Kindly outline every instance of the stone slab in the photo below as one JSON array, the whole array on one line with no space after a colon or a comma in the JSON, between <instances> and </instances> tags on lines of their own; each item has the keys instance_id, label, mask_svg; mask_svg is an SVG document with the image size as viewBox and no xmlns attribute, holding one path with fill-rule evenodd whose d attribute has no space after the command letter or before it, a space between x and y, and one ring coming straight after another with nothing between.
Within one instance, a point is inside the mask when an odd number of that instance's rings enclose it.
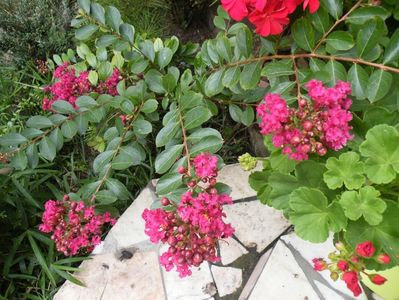
<instances>
[{"instance_id":1,"label":"stone slab","mask_svg":"<svg viewBox=\"0 0 399 300\"><path fill-rule=\"evenodd\" d=\"M144 233L145 223L141 216L141 215L145 208L149 208L154 200L155 195L149 188L145 188L118 220L116 224L112 228L101 245L99 250L94 253L109 253L126 248L130 248L139 243L148 240L148 236Z\"/></svg>"},{"instance_id":2,"label":"stone slab","mask_svg":"<svg viewBox=\"0 0 399 300\"><path fill-rule=\"evenodd\" d=\"M227 295L232 294L241 287L242 283L242 270L237 268L229 267L221 267L213 265L211 269L216 286L218 291L218 296L223 297Z\"/></svg>"},{"instance_id":3,"label":"stone slab","mask_svg":"<svg viewBox=\"0 0 399 300\"><path fill-rule=\"evenodd\" d=\"M226 219L227 223L231 223L235 230L235 235L246 247L255 247L258 252L263 251L266 247L286 230L290 226L286 219L283 216L281 212L260 203L261 202L256 200L254 201L237 203L230 205L226 205L224 208L227 218Z\"/></svg>"},{"instance_id":4,"label":"stone slab","mask_svg":"<svg viewBox=\"0 0 399 300\"><path fill-rule=\"evenodd\" d=\"M70 282L66 282L55 296L53 300L114 300L118 299L129 300L165 300L165 295L158 260L158 256L156 251L148 252L135 252L132 258L128 259L122 260L112 254L95 255L91 260L83 262L79 272L75 272L74 276L84 283L87 287L81 287Z\"/></svg>"},{"instance_id":5,"label":"stone slab","mask_svg":"<svg viewBox=\"0 0 399 300\"><path fill-rule=\"evenodd\" d=\"M234 239L232 238L229 238L219 241L219 246L221 261L223 265L227 265L233 262L237 259L243 255L247 254L248 252L243 246Z\"/></svg>"}]
</instances>

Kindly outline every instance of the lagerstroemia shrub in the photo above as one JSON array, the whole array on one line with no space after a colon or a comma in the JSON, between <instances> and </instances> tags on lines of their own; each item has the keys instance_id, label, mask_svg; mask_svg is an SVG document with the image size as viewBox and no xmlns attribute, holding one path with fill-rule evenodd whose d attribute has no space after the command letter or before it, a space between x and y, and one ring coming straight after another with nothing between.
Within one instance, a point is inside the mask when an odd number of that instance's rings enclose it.
<instances>
[{"instance_id":1,"label":"lagerstroemia shrub","mask_svg":"<svg viewBox=\"0 0 399 300\"><path fill-rule=\"evenodd\" d=\"M396 6L389 1L380 5L366 1L321 0L317 1L223 1L214 23L221 30L214 39L207 40L201 45L183 44L175 37L164 39L146 39L136 33L134 27L123 22L116 7L103 8L90 0L80 0L79 14L73 22L79 43L76 50L53 58L57 64L54 82L48 89L50 96L44 103L45 112L28 120L24 129L1 137L2 162L15 170L36 169L40 161L51 162L61 158L59 154L71 140L93 129L104 142L104 151L96 153L86 180L74 193L68 193L69 201L84 201L84 207L95 207L98 211L92 216L104 216L100 212L111 210L116 202L132 199L123 181L140 165L153 167L159 176L156 189L159 199L142 214L151 241L164 243L166 248L160 263L168 270L176 269L182 277L190 274L192 268L204 261L217 261L216 248L218 240L231 236L235 229L224 221L223 205L231 203L228 186L216 181L217 170L224 162L214 154L222 147L223 137L218 131L209 127L208 121L219 114L219 108L226 108L233 120L245 126L259 126L270 155L263 159L263 170L251 173L249 183L256 191L260 201L281 211L294 226L296 234L306 240L316 243L325 242L331 234L343 250L330 265L321 260L315 260L318 269L329 267L357 295L359 274L367 269L382 270L399 264L399 231L396 221L399 214L398 200L399 143L397 98L399 87L393 84L399 75L399 33L386 25L393 22ZM66 236L63 231L55 237L67 255L89 250L99 239L85 240L79 249L61 241ZM256 165L257 159L247 154L239 159L247 171ZM255 25L258 36L245 24L231 22L228 12L236 20L246 17ZM88 221L78 213L75 226L80 230ZM154 161L148 156L155 144L158 153ZM349 261L356 251L359 261ZM383 279L374 275L374 282L383 283ZM365 255L372 247L376 250L369 256ZM50 202L52 207L65 202ZM43 220L46 225L47 209Z\"/></svg>"}]
</instances>

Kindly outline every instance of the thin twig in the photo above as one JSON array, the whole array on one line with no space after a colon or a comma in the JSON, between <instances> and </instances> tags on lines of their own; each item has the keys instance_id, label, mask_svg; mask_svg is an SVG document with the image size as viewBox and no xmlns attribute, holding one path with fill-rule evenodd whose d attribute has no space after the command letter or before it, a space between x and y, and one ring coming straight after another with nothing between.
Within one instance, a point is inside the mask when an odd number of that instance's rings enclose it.
<instances>
[{"instance_id":1,"label":"thin twig","mask_svg":"<svg viewBox=\"0 0 399 300\"><path fill-rule=\"evenodd\" d=\"M183 143L185 155L187 159L187 172L188 176L191 176L191 169L190 154L188 148L188 142L186 130L184 124L183 118L181 113L179 109L179 120L182 131L183 139Z\"/></svg>"},{"instance_id":2,"label":"thin twig","mask_svg":"<svg viewBox=\"0 0 399 300\"><path fill-rule=\"evenodd\" d=\"M326 40L327 36L341 23L346 20L349 15L357 8L360 6L363 1L364 0L359 0L347 13L334 23L330 29L323 35L321 39L315 47L312 52L314 53Z\"/></svg>"}]
</instances>

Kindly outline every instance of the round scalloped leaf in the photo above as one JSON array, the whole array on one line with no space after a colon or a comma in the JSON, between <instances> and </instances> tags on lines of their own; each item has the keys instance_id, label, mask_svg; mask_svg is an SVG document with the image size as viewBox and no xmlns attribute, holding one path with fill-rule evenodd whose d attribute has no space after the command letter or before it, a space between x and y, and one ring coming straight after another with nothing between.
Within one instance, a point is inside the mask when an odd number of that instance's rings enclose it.
<instances>
[{"instance_id":1,"label":"round scalloped leaf","mask_svg":"<svg viewBox=\"0 0 399 300\"><path fill-rule=\"evenodd\" d=\"M347 226L347 220L341 207L336 201L329 204L327 198L320 190L306 187L300 187L290 194L290 206L293 211L290 214L290 221L294 224L297 235L303 239L316 243L320 243L326 241L330 232L338 232Z\"/></svg>"},{"instance_id":2,"label":"round scalloped leaf","mask_svg":"<svg viewBox=\"0 0 399 300\"><path fill-rule=\"evenodd\" d=\"M399 256L397 255L399 252L399 229L398 222L399 208L397 203L392 201L386 201L387 207L384 213L382 222L377 225L370 225L365 220L361 219L357 221L350 221L345 232L345 239L353 248L358 244L368 240L372 242L376 248L377 253L384 252L391 256L391 264L387 265L383 265L376 262L372 259L366 260L367 269L372 269L379 270L392 267L395 265L399 265Z\"/></svg>"},{"instance_id":3,"label":"round scalloped leaf","mask_svg":"<svg viewBox=\"0 0 399 300\"><path fill-rule=\"evenodd\" d=\"M367 186L360 189L359 192L353 191L347 191L343 193L339 202L343 208L346 216L351 220L358 220L362 216L371 225L378 225L382 220L382 215L385 210L387 206L385 202L380 198L380 192L373 187Z\"/></svg>"},{"instance_id":4,"label":"round scalloped leaf","mask_svg":"<svg viewBox=\"0 0 399 300\"><path fill-rule=\"evenodd\" d=\"M372 182L379 184L385 184L394 180L399 172L399 133L394 127L383 124L384 125L377 125L367 132L365 141L359 146L360 153L364 156L368 158L365 163L365 173Z\"/></svg>"},{"instance_id":5,"label":"round scalloped leaf","mask_svg":"<svg viewBox=\"0 0 399 300\"><path fill-rule=\"evenodd\" d=\"M323 178L328 187L332 189L336 189L342 187L343 183L349 189L356 189L360 188L363 184L365 180L364 171L364 163L359 161L359 155L354 152L347 152L340 155L338 159L334 157L330 157L326 162L326 166L328 170L324 173Z\"/></svg>"}]
</instances>

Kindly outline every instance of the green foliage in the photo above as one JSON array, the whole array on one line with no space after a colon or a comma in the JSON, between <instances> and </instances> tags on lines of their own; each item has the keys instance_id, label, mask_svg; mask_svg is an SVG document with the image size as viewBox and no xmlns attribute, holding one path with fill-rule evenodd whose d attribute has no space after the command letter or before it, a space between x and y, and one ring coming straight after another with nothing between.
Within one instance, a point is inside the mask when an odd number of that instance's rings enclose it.
<instances>
[{"instance_id":1,"label":"green foliage","mask_svg":"<svg viewBox=\"0 0 399 300\"><path fill-rule=\"evenodd\" d=\"M65 0L59 1L31 0L4 0L0 5L0 28L2 32L0 42L0 52L2 59L2 64L15 63L21 66L25 65L29 60L40 59L46 59L46 55L64 51L72 45L72 36L69 30L69 24L75 12L76 8L74 1Z\"/></svg>"}]
</instances>

